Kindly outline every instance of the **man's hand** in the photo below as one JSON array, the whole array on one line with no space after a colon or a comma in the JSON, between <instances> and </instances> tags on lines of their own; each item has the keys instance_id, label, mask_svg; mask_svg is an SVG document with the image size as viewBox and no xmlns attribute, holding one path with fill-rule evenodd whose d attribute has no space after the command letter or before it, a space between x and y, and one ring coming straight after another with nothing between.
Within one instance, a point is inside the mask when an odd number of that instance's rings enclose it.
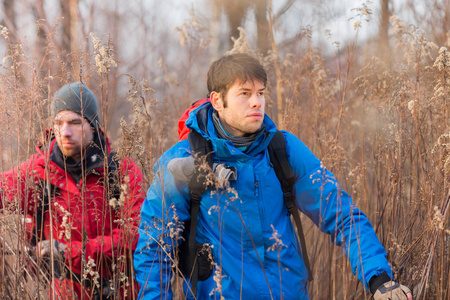
<instances>
[{"instance_id":1,"label":"man's hand","mask_svg":"<svg viewBox=\"0 0 450 300\"><path fill-rule=\"evenodd\" d=\"M54 240L44 240L39 242L37 246L37 250L36 252L37 256L42 258L46 257L50 257L51 253L51 251L53 251L54 260L55 259L64 258L64 254L67 248L65 244L59 242L53 239Z\"/></svg>"},{"instance_id":2,"label":"man's hand","mask_svg":"<svg viewBox=\"0 0 450 300\"><path fill-rule=\"evenodd\" d=\"M64 262L65 264L65 252L67 248L66 245L55 240L44 240L39 242L36 249L36 254L41 260L42 258L43 265L47 272L56 278L60 278L64 275L65 271ZM53 261L53 270L52 267L52 259ZM52 251L53 253L53 257L51 257Z\"/></svg>"},{"instance_id":3,"label":"man's hand","mask_svg":"<svg viewBox=\"0 0 450 300\"><path fill-rule=\"evenodd\" d=\"M413 299L412 294L409 288L403 285L398 284L394 281L388 281L379 287L376 291L374 295L374 300L411 300Z\"/></svg>"}]
</instances>

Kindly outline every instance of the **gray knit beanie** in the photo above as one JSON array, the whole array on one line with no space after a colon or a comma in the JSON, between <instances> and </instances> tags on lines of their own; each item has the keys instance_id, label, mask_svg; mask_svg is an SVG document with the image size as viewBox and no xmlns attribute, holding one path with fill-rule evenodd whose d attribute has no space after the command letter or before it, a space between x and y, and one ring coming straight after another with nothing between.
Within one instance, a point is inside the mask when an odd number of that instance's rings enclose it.
<instances>
[{"instance_id":1,"label":"gray knit beanie","mask_svg":"<svg viewBox=\"0 0 450 300\"><path fill-rule=\"evenodd\" d=\"M55 94L53 103L52 104L52 112L54 116L61 111L67 110L75 112L81 115L89 121L91 126L97 131L100 124L100 121L98 115L98 107L97 100L93 92L84 84L80 82L76 82L64 86Z\"/></svg>"}]
</instances>

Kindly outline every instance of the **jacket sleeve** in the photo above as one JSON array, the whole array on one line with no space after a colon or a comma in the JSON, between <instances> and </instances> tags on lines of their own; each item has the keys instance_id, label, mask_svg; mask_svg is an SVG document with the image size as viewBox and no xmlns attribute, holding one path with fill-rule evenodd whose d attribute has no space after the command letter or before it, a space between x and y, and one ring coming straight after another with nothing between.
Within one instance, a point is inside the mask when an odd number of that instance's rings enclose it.
<instances>
[{"instance_id":1,"label":"jacket sleeve","mask_svg":"<svg viewBox=\"0 0 450 300\"><path fill-rule=\"evenodd\" d=\"M373 228L366 216L353 202L349 194L343 190L333 174L327 170L321 161L296 137L290 133L284 132L286 139L286 146L288 158L294 172L299 177L295 184L296 202L298 207L304 213L318 226L321 231L330 235L333 244L340 245L350 261L353 272L368 290L368 283L372 276L378 275L385 271L388 275L393 272L386 258L386 252L375 233Z\"/></svg>"},{"instance_id":2,"label":"jacket sleeve","mask_svg":"<svg viewBox=\"0 0 450 300\"><path fill-rule=\"evenodd\" d=\"M0 175L0 208L5 208L13 210L18 209L20 212L32 215L36 205L35 197L37 185L36 166L37 155L33 155L31 158L23 162L18 166Z\"/></svg>"},{"instance_id":3,"label":"jacket sleeve","mask_svg":"<svg viewBox=\"0 0 450 300\"><path fill-rule=\"evenodd\" d=\"M174 250L180 242L184 226L184 222L190 218L189 211L189 204L186 198L186 184L175 180L171 173L167 169L167 164L172 156L168 151L159 160L155 166L155 178L147 193L141 212L141 223L139 229L139 240L134 257L134 264L137 280L141 287L138 299L172 299L173 296L170 284L174 262ZM174 157L181 157L181 155Z\"/></svg>"},{"instance_id":4,"label":"jacket sleeve","mask_svg":"<svg viewBox=\"0 0 450 300\"><path fill-rule=\"evenodd\" d=\"M86 245L86 253L85 257L90 257L94 259L95 263L99 266L99 257L104 259L103 266L110 266L112 257L125 256L131 261L133 253L136 247L138 239L138 226L140 218L140 211L144 198L144 191L142 190L143 178L142 174L140 170L131 159L125 159L120 167L121 189L121 195L123 203L117 206L115 212L113 212L112 229L109 234L102 234L93 239L89 239ZM82 245L82 241L71 241L70 250L66 254L66 258L70 257L73 271L81 274L81 263L82 257L81 253ZM110 269L105 271L109 273L113 273ZM110 204L106 202L108 209L110 208ZM107 218L106 223L111 221Z\"/></svg>"}]
</instances>

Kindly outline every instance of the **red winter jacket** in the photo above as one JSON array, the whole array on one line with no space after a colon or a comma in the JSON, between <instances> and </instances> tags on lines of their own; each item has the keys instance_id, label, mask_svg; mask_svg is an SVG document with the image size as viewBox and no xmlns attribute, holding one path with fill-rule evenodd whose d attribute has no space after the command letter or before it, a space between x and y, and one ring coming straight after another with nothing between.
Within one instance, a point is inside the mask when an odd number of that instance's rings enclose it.
<instances>
[{"instance_id":1,"label":"red winter jacket","mask_svg":"<svg viewBox=\"0 0 450 300\"><path fill-rule=\"evenodd\" d=\"M84 258L87 263L91 258L95 263L94 271L104 278L111 278L127 268L125 257L131 258L138 240L138 227L140 220L140 208L145 197L142 188L143 178L141 172L132 160L127 158L120 162L119 171L121 199L124 203L114 208L109 204L116 202L110 197L104 183L110 179L105 173L103 165L87 172L86 176L82 176L79 182L75 182L73 178L55 163L48 158L56 145L56 139L51 139L49 148L37 147L37 153L14 169L0 175L1 199L0 208L15 203L14 199L19 199L20 210L25 214L35 216L42 196L43 189L38 186L40 181L50 182L56 189L56 195L50 198L50 207L44 212L44 239L50 239L50 223L53 223L53 239L63 243L68 246L65 255L66 263L74 273L83 274L81 269L83 253L83 235L86 234ZM79 284L76 292L80 297ZM106 150L110 153L109 141ZM113 271L113 258L116 267Z\"/></svg>"}]
</instances>

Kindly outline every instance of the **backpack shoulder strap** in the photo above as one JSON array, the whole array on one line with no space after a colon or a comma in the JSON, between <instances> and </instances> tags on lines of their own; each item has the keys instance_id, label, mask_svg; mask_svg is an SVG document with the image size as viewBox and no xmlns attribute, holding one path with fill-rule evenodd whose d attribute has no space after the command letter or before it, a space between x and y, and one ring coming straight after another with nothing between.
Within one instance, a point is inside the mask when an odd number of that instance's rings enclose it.
<instances>
[{"instance_id":1,"label":"backpack shoulder strap","mask_svg":"<svg viewBox=\"0 0 450 300\"><path fill-rule=\"evenodd\" d=\"M113 151L111 151L107 158L108 160L108 164L109 170L113 170L114 171L118 169L119 169L120 163L118 157L117 152Z\"/></svg>"},{"instance_id":2,"label":"backpack shoulder strap","mask_svg":"<svg viewBox=\"0 0 450 300\"><path fill-rule=\"evenodd\" d=\"M111 151L107 158L107 167L108 165L107 173L109 189L109 195L114 198L119 199L120 197L120 187L121 183L119 179L120 162L117 153L113 151Z\"/></svg>"},{"instance_id":3,"label":"backpack shoulder strap","mask_svg":"<svg viewBox=\"0 0 450 300\"><path fill-rule=\"evenodd\" d=\"M308 271L308 281L312 281L313 279L306 247L306 244L299 212L295 204L295 195L292 191L296 179L287 158L286 148L284 135L281 131L277 130L274 135L268 147L269 157L279 181L280 181L283 193L283 197L288 210L288 213L293 216L299 239L302 253L305 265Z\"/></svg>"},{"instance_id":4,"label":"backpack shoulder strap","mask_svg":"<svg viewBox=\"0 0 450 300\"><path fill-rule=\"evenodd\" d=\"M44 233L43 229L44 221L44 215L48 210L50 203L50 199L56 195L59 192L57 187L48 181L43 179L39 179L38 188L37 187L38 199L37 208L34 214L34 221L35 225L32 231L32 235L30 243L35 246L41 239Z\"/></svg>"},{"instance_id":5,"label":"backpack shoulder strap","mask_svg":"<svg viewBox=\"0 0 450 300\"><path fill-rule=\"evenodd\" d=\"M195 164L194 169L194 173L188 185L191 197L197 198L197 196L201 196L207 189L207 185L206 178L209 172L208 168L201 167L199 166L206 163L212 170L213 163L213 159L212 155L213 149L210 141L203 137L201 134L194 130L189 133L188 138L190 145Z\"/></svg>"},{"instance_id":6,"label":"backpack shoulder strap","mask_svg":"<svg viewBox=\"0 0 450 300\"><path fill-rule=\"evenodd\" d=\"M194 173L188 184L191 201L190 212L191 217L190 221L189 230L188 247L187 262L190 269L194 268L191 273L191 286L193 295L196 295L198 276L198 264L194 263L196 258L195 241L197 222L201 198L202 194L206 191L208 179L206 180L209 171L212 170L213 163L211 142L204 138L201 134L192 129L188 136L188 138L194 160ZM203 167L206 162L209 168Z\"/></svg>"},{"instance_id":7,"label":"backpack shoulder strap","mask_svg":"<svg viewBox=\"0 0 450 300\"><path fill-rule=\"evenodd\" d=\"M277 130L274 135L270 143L268 148L270 159L275 171L278 178L282 186L283 193L292 193L292 188L295 182L294 174L290 165L287 158L285 143L284 135L281 131Z\"/></svg>"}]
</instances>

